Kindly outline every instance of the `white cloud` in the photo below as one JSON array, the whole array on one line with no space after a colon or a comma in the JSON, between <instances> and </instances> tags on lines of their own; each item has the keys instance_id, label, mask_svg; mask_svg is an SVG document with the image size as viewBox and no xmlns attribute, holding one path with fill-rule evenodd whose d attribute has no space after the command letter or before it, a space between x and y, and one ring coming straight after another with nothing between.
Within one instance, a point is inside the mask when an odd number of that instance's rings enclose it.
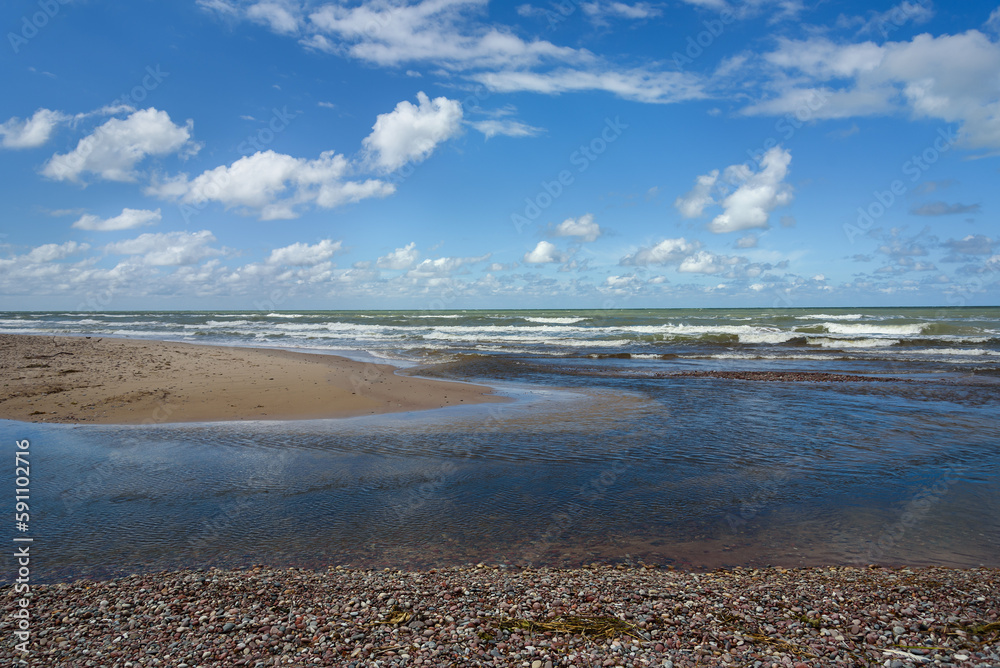
<instances>
[{"instance_id":1,"label":"white cloud","mask_svg":"<svg viewBox=\"0 0 1000 668\"><path fill-rule=\"evenodd\" d=\"M376 263L378 267L386 269L395 270L408 269L416 262L419 257L419 251L417 251L415 242L412 242L403 247L396 249L385 256L378 258Z\"/></svg>"},{"instance_id":2,"label":"white cloud","mask_svg":"<svg viewBox=\"0 0 1000 668\"><path fill-rule=\"evenodd\" d=\"M581 5L584 12L591 20L600 25L605 25L608 18L639 20L657 17L661 15L663 11L647 2L639 2L632 4L621 2L604 0L597 2L586 2Z\"/></svg>"},{"instance_id":3,"label":"white cloud","mask_svg":"<svg viewBox=\"0 0 1000 668\"><path fill-rule=\"evenodd\" d=\"M55 154L42 169L42 174L56 180L78 181L84 172L94 173L107 180L118 181L135 181L136 175L133 170L137 164L149 155L160 156L178 152L195 153L199 147L191 141L193 122L189 119L184 127L173 124L166 112L149 108L133 113L125 119L112 119L100 126L91 134L81 139L74 150L66 154Z\"/></svg>"},{"instance_id":4,"label":"white cloud","mask_svg":"<svg viewBox=\"0 0 1000 668\"><path fill-rule=\"evenodd\" d=\"M325 239L313 245L300 242L295 243L285 247L274 249L266 260L268 264L299 266L313 266L328 260L336 253L341 250L342 245L341 241L334 242L329 239Z\"/></svg>"},{"instance_id":5,"label":"white cloud","mask_svg":"<svg viewBox=\"0 0 1000 668\"><path fill-rule=\"evenodd\" d=\"M523 261L528 264L560 263L564 260L563 255L559 253L557 247L550 242L544 240L537 243L535 248L524 255Z\"/></svg>"},{"instance_id":6,"label":"white cloud","mask_svg":"<svg viewBox=\"0 0 1000 668\"><path fill-rule=\"evenodd\" d=\"M685 258L678 267L678 272L685 273L715 274L732 269L736 265L746 262L745 258L717 255L707 251L699 251L695 255Z\"/></svg>"},{"instance_id":7,"label":"white cloud","mask_svg":"<svg viewBox=\"0 0 1000 668\"><path fill-rule=\"evenodd\" d=\"M457 270L467 265L487 261L492 255L488 253L482 256L461 258L447 257L424 260L406 274L406 278L422 279L447 277Z\"/></svg>"},{"instance_id":8,"label":"white cloud","mask_svg":"<svg viewBox=\"0 0 1000 668\"><path fill-rule=\"evenodd\" d=\"M992 11L984 25L985 28L996 34L1000 34L1000 7L998 7Z\"/></svg>"},{"instance_id":9,"label":"white cloud","mask_svg":"<svg viewBox=\"0 0 1000 668\"><path fill-rule=\"evenodd\" d=\"M91 247L85 243L79 243L72 241L60 244L50 243L35 248L25 255L23 257L24 262L31 264L38 263L48 263L63 259L71 255L88 250Z\"/></svg>"},{"instance_id":10,"label":"white cloud","mask_svg":"<svg viewBox=\"0 0 1000 668\"><path fill-rule=\"evenodd\" d=\"M194 264L206 258L222 254L221 250L211 248L207 245L217 240L211 232L204 230L194 233L189 233L180 231L164 233L145 233L136 238L109 244L103 248L107 253L122 255L140 255L144 264L154 266L174 266Z\"/></svg>"},{"instance_id":11,"label":"white cloud","mask_svg":"<svg viewBox=\"0 0 1000 668\"><path fill-rule=\"evenodd\" d=\"M419 162L427 158L437 146L460 132L463 112L459 102L441 96L431 101L425 93L418 92L419 107L405 100L398 103L394 111L378 116L371 134L362 142L378 166L388 171L394 170L411 161Z\"/></svg>"},{"instance_id":12,"label":"white cloud","mask_svg":"<svg viewBox=\"0 0 1000 668\"><path fill-rule=\"evenodd\" d=\"M618 66L584 48L561 47L543 39L527 40L517 36L516 29L496 24L486 13L487 0L431 0L409 3L380 0L362 0L354 6L329 2L308 13L297 25L298 40L305 48L357 59L382 67L400 68L410 64L428 64L447 72L459 72L497 91L531 91L548 94L577 91L603 90L630 100L659 103L704 98L703 83L697 76L653 67L628 69ZM241 4L219 0L200 0L203 7L213 7L220 16L239 16L269 25L280 34L293 34L295 11L275 23L276 11L264 16L259 4L245 1ZM655 17L663 11L649 2L600 2L589 3L592 20L610 16L634 20ZM797 0L779 0L789 5Z\"/></svg>"},{"instance_id":13,"label":"white cloud","mask_svg":"<svg viewBox=\"0 0 1000 668\"><path fill-rule=\"evenodd\" d=\"M298 32L299 26L299 20L289 8L278 2L258 2L250 6L246 10L248 18L268 26L275 32L282 34L294 34Z\"/></svg>"},{"instance_id":14,"label":"white cloud","mask_svg":"<svg viewBox=\"0 0 1000 668\"><path fill-rule=\"evenodd\" d=\"M610 92L624 99L648 103L669 103L706 98L702 80L697 76L682 72L661 72L639 68L627 70L618 70L603 68L585 69L562 69L546 72L537 72L525 70L507 70L474 74L472 78L496 92L532 92L552 95L571 92L594 91Z\"/></svg>"},{"instance_id":15,"label":"white cloud","mask_svg":"<svg viewBox=\"0 0 1000 668\"><path fill-rule=\"evenodd\" d=\"M88 214L84 215L73 224L72 228L95 231L114 231L131 229L158 223L162 218L160 208L155 211L125 208L118 216L106 219L102 219L96 215Z\"/></svg>"},{"instance_id":16,"label":"white cloud","mask_svg":"<svg viewBox=\"0 0 1000 668\"><path fill-rule=\"evenodd\" d=\"M771 149L762 158L759 171L750 175L743 184L721 202L724 212L716 217L708 226L710 231L717 233L724 233L755 228L767 228L770 212L780 206L786 205L792 201L791 187L783 183L791 160L790 152L778 146Z\"/></svg>"},{"instance_id":17,"label":"white cloud","mask_svg":"<svg viewBox=\"0 0 1000 668\"><path fill-rule=\"evenodd\" d=\"M744 19L768 11L773 11L771 21L794 18L804 9L801 0L742 0L737 3L731 3L727 0L681 0L690 5L711 10L717 13L727 12L739 19Z\"/></svg>"},{"instance_id":18,"label":"white cloud","mask_svg":"<svg viewBox=\"0 0 1000 668\"><path fill-rule=\"evenodd\" d=\"M758 245L758 239L757 234L750 234L746 235L737 240L736 244L738 248L745 249L756 248Z\"/></svg>"},{"instance_id":19,"label":"white cloud","mask_svg":"<svg viewBox=\"0 0 1000 668\"><path fill-rule=\"evenodd\" d=\"M67 115L41 107L29 118L22 120L16 117L10 119L0 125L0 146L10 149L22 149L39 147L47 142L58 124L70 120Z\"/></svg>"},{"instance_id":20,"label":"white cloud","mask_svg":"<svg viewBox=\"0 0 1000 668\"><path fill-rule=\"evenodd\" d=\"M772 70L765 73L772 82L769 87L773 94L745 108L742 113L750 115L780 115L805 112L806 119L846 118L854 116L881 115L905 112L916 118L928 118L961 125L960 141L971 148L1000 149L1000 82L994 74L1000 70L1000 45L976 29L961 34L934 36L924 33L905 41L884 43L839 44L822 37L799 40L780 40L778 49L764 57Z\"/></svg>"},{"instance_id":21,"label":"white cloud","mask_svg":"<svg viewBox=\"0 0 1000 668\"><path fill-rule=\"evenodd\" d=\"M239 8L226 0L197 0L197 5L203 8L203 9L215 11L223 15L234 16L238 14Z\"/></svg>"},{"instance_id":22,"label":"white cloud","mask_svg":"<svg viewBox=\"0 0 1000 668\"><path fill-rule=\"evenodd\" d=\"M618 263L625 266L644 266L652 264L662 265L678 263L702 246L697 240L689 242L684 238L674 238L664 240L651 247L643 247L634 253L624 256Z\"/></svg>"},{"instance_id":23,"label":"white cloud","mask_svg":"<svg viewBox=\"0 0 1000 668\"><path fill-rule=\"evenodd\" d=\"M934 11L928 0L920 0L913 2L907 0L883 12L870 12L869 17L841 17L838 21L838 26L847 27L855 25L859 26L858 32L878 34L883 38L888 38L891 33L903 27L908 23L921 24L930 20L934 15Z\"/></svg>"},{"instance_id":24,"label":"white cloud","mask_svg":"<svg viewBox=\"0 0 1000 668\"><path fill-rule=\"evenodd\" d=\"M484 120L486 121L471 122L470 125L480 132L484 134L486 139L499 135L514 137L528 137L535 136L542 132L541 128L534 127L518 121L510 120Z\"/></svg>"},{"instance_id":25,"label":"white cloud","mask_svg":"<svg viewBox=\"0 0 1000 668\"><path fill-rule=\"evenodd\" d=\"M325 4L308 17L316 33L302 42L307 46L334 53L343 54L382 66L395 66L405 63L431 62L451 69L499 66L527 67L549 59L576 60L590 56L587 52L558 46L543 40L526 42L509 30L472 20L469 13L483 11L484 0L437 0L412 4L389 3L382 0L367 0L354 7L348 7L338 4Z\"/></svg>"},{"instance_id":26,"label":"white cloud","mask_svg":"<svg viewBox=\"0 0 1000 668\"><path fill-rule=\"evenodd\" d=\"M594 242L602 233L600 227L594 220L594 216L588 213L576 219L569 218L560 223L556 228L554 232L555 236L566 237L577 237L584 242Z\"/></svg>"},{"instance_id":27,"label":"white cloud","mask_svg":"<svg viewBox=\"0 0 1000 668\"><path fill-rule=\"evenodd\" d=\"M694 188L686 194L677 198L673 204L684 218L694 218L702 216L706 207L715 203L711 193L718 179L719 170L713 170L709 174L698 176Z\"/></svg>"},{"instance_id":28,"label":"white cloud","mask_svg":"<svg viewBox=\"0 0 1000 668\"><path fill-rule=\"evenodd\" d=\"M152 185L146 190L147 194L178 200L186 204L199 205L213 201L221 203L227 208L235 207L256 212L262 220L289 219L298 217L301 206L311 203L322 208L330 208L372 197L384 197L394 192L394 185L379 180L351 181L344 179L350 173L350 166L344 156L326 150L315 160L296 158L269 150L240 158L228 166L224 165L204 172L190 181L185 174Z\"/></svg>"}]
</instances>

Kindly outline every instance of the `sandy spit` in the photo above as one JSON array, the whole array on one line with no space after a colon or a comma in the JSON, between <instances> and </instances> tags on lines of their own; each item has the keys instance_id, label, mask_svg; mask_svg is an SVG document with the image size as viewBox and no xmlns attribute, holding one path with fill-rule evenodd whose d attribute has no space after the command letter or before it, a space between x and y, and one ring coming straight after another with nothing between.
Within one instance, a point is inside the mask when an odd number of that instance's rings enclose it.
<instances>
[{"instance_id":1,"label":"sandy spit","mask_svg":"<svg viewBox=\"0 0 1000 668\"><path fill-rule=\"evenodd\" d=\"M491 395L489 387L397 375L390 365L357 362L336 356L290 352L281 350L207 346L169 342L93 337L64 337L25 335L0 335L0 419L57 423L143 424L223 420L271 420L346 417L370 414L419 410L507 399Z\"/></svg>"}]
</instances>

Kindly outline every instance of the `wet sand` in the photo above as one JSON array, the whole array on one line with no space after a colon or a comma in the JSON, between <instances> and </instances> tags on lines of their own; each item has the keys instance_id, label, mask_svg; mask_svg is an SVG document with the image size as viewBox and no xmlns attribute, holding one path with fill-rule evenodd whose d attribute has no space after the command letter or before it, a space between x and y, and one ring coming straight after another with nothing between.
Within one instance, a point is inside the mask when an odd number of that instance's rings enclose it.
<instances>
[{"instance_id":1,"label":"wet sand","mask_svg":"<svg viewBox=\"0 0 1000 668\"><path fill-rule=\"evenodd\" d=\"M206 346L169 342L91 337L0 335L0 419L53 423L142 424L228 420L269 420L330 418L419 410L507 399L490 394L490 387L397 375L391 365L358 362L337 356L289 352L280 350Z\"/></svg>"}]
</instances>

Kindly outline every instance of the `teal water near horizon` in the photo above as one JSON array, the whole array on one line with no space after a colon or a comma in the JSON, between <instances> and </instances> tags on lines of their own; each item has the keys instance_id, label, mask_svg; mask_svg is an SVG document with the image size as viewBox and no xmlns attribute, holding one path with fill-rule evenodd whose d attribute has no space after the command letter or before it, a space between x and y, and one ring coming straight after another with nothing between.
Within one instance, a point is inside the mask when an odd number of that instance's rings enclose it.
<instances>
[{"instance_id":1,"label":"teal water near horizon","mask_svg":"<svg viewBox=\"0 0 1000 668\"><path fill-rule=\"evenodd\" d=\"M642 562L690 567L891 563L1000 567L1000 308L822 309L668 309L616 311L50 312L0 313L0 333L129 337L334 353L397 364L405 373L486 382L515 402L345 420L132 426L52 425L0 421L4 442L30 438L38 578L53 580L190 566L251 564L428 567L479 562L571 566L595 561ZM762 382L675 374L735 370L851 374L890 382Z\"/></svg>"}]
</instances>

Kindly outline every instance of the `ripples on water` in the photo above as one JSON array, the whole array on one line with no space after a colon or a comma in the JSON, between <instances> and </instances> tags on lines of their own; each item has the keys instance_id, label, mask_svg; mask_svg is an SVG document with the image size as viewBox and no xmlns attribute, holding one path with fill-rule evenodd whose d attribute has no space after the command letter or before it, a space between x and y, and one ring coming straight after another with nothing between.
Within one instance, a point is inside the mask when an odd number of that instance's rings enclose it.
<instances>
[{"instance_id":1,"label":"ripples on water","mask_svg":"<svg viewBox=\"0 0 1000 668\"><path fill-rule=\"evenodd\" d=\"M505 365L510 380L533 381L532 389L507 385L520 402L367 418L280 423L172 425L154 427L62 426L0 422L6 439L29 438L32 442L34 561L39 578L53 579L198 565L292 564L426 567L479 561L568 565L610 560L708 567L739 565L898 562L1000 566L1000 451L1000 401L993 385L764 383L705 378L592 377ZM482 360L470 357L469 367L447 366L445 375L481 377Z\"/></svg>"}]
</instances>

